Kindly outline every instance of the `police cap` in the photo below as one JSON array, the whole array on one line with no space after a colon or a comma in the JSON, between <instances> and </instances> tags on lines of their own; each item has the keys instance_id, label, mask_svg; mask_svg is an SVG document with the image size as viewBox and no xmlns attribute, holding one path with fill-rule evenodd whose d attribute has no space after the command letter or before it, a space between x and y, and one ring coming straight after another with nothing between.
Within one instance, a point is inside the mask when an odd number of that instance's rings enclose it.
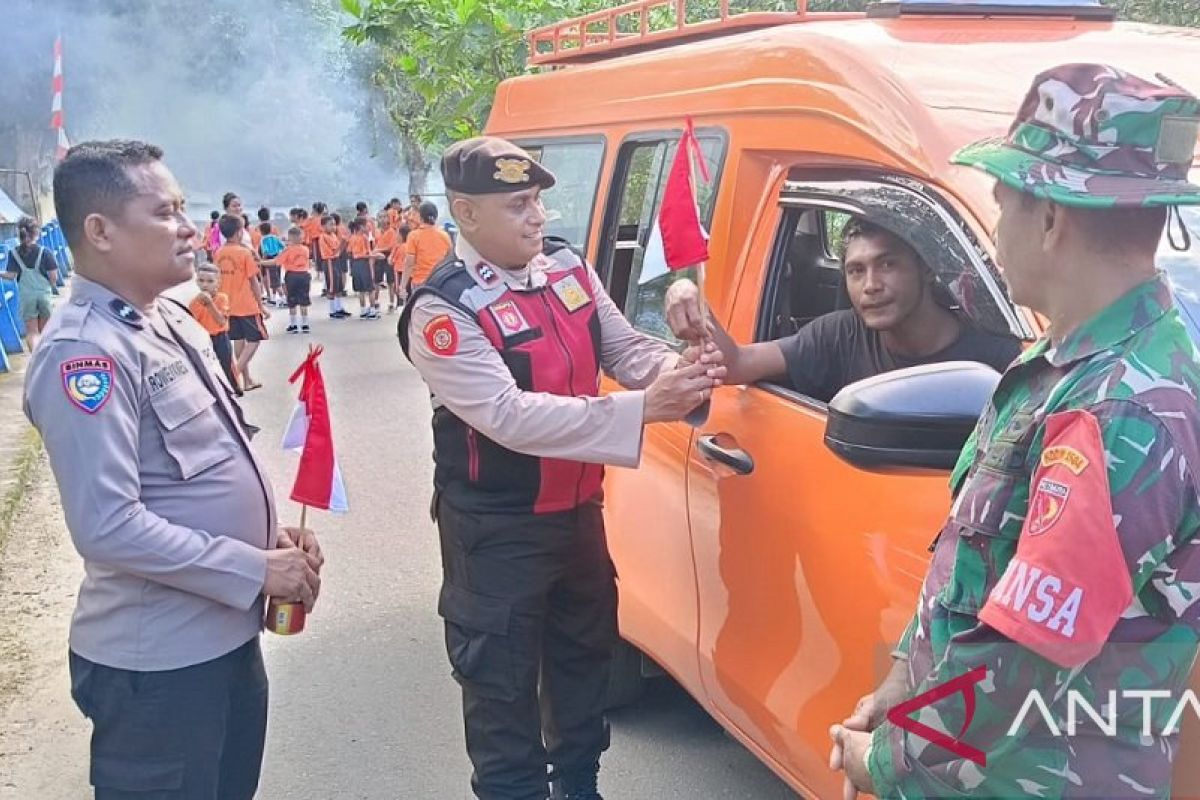
<instances>
[{"instance_id":1,"label":"police cap","mask_svg":"<svg viewBox=\"0 0 1200 800\"><path fill-rule=\"evenodd\" d=\"M471 194L490 194L522 191L535 185L547 189L555 184L555 176L539 164L526 152L512 143L500 138L484 136L464 140L456 143L446 150L441 163L442 176L447 190Z\"/></svg>"}]
</instances>

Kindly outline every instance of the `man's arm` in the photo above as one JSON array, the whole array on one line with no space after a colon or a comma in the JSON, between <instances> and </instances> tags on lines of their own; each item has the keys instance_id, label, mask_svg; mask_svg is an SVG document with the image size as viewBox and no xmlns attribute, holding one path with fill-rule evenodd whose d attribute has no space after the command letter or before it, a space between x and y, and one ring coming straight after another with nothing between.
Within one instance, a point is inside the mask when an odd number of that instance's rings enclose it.
<instances>
[{"instance_id":1,"label":"man's arm","mask_svg":"<svg viewBox=\"0 0 1200 800\"><path fill-rule=\"evenodd\" d=\"M146 509L141 500L137 459L140 425L138 379L119 362L93 344L72 342L48 342L31 367L26 386L25 412L42 437L60 491L65 518L77 551L86 559L236 608L248 609L263 590L267 574L267 553L247 543L221 534L178 526ZM107 400L92 414L70 401L60 373L62 365L77 358L104 358L114 365Z\"/></svg>"},{"instance_id":2,"label":"man's arm","mask_svg":"<svg viewBox=\"0 0 1200 800\"><path fill-rule=\"evenodd\" d=\"M1032 690L1040 690L1044 702L1053 704L1078 670L1100 653L1123 616L1133 608L1145 615L1141 594L1154 575L1168 575L1153 606L1161 623L1193 618L1198 604L1194 593L1175 589L1200 580L1190 560L1168 563L1192 539L1178 540L1184 514L1198 502L1189 457L1155 416L1133 402L1109 400L1088 408L1048 416L1042 459L1030 482L1031 503L1012 559L981 605L978 624L951 637L941 660L910 691L915 698L983 666L987 680L967 690L980 694L969 737L974 746L987 749L987 766L983 771L887 721L875 729L867 763L877 796L946 796L949 787L964 796L1029 796L1031 780L1047 786L1046 796L1057 795L1055 782L1064 776L1045 773L1047 752L1027 742L1028 727L1007 735ZM1146 689L1179 690L1170 676L1189 674L1195 648L1191 642L1154 643L1158 682L1144 685ZM922 721L935 714L944 730L963 731L966 707L958 692L921 710ZM971 564L993 559L995 547L1011 547L1011 542L988 542L982 554L975 542L959 540L955 557ZM1095 683L1098 672L1079 688L1098 704L1107 691L1131 687ZM1036 499L1046 480L1052 497L1063 497L1060 509ZM1169 757L1147 746L1137 759ZM1137 647L1139 634L1126 634L1128 648ZM1034 592L1028 575L1043 575Z\"/></svg>"},{"instance_id":3,"label":"man's arm","mask_svg":"<svg viewBox=\"0 0 1200 800\"><path fill-rule=\"evenodd\" d=\"M404 260L403 267L403 275L399 291L401 297L407 296L410 287L411 281L412 270L415 264L415 257L410 251Z\"/></svg>"},{"instance_id":4,"label":"man's arm","mask_svg":"<svg viewBox=\"0 0 1200 800\"><path fill-rule=\"evenodd\" d=\"M679 419L707 398L711 385L704 366L670 371L647 390L616 392L600 397L572 397L520 390L500 355L475 321L438 297L424 296L417 300L409 324L409 356L438 401L473 428L511 450L531 455L632 467L640 460L643 423Z\"/></svg>"},{"instance_id":5,"label":"man's arm","mask_svg":"<svg viewBox=\"0 0 1200 800\"><path fill-rule=\"evenodd\" d=\"M710 313L705 314L701 307L699 291L693 281L683 278L676 281L668 290L664 299L665 312L669 326L677 337L693 344L710 337L724 355L727 371L726 384L744 384L782 378L788 374L787 364L779 340L739 346Z\"/></svg>"}]
</instances>

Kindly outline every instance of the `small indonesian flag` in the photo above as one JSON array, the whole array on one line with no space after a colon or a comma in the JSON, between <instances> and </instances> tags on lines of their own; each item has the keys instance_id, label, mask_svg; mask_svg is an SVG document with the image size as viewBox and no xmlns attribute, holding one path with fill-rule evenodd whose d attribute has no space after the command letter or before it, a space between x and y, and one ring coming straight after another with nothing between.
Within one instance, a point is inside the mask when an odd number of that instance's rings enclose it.
<instances>
[{"instance_id":1,"label":"small indonesian flag","mask_svg":"<svg viewBox=\"0 0 1200 800\"><path fill-rule=\"evenodd\" d=\"M337 512L348 512L348 503L342 475L335 456L327 398L322 374L318 360L324 348L311 348L308 356L289 379L290 384L302 379L298 401L284 434L282 445L284 449L300 452L301 458L291 497L293 501L315 508Z\"/></svg>"},{"instance_id":2,"label":"small indonesian flag","mask_svg":"<svg viewBox=\"0 0 1200 800\"><path fill-rule=\"evenodd\" d=\"M706 262L709 255L708 244L709 236L701 221L693 176L693 157L706 185L711 180L703 154L694 132L693 122L689 116L677 147L664 190L658 217L648 242L638 283L642 285L671 271L682 269Z\"/></svg>"}]
</instances>

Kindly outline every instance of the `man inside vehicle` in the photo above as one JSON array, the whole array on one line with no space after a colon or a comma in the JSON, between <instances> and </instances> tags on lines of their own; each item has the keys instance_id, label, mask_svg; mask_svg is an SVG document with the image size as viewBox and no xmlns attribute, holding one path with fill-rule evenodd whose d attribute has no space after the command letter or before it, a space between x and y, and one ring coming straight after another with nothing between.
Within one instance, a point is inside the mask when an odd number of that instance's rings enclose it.
<instances>
[{"instance_id":1,"label":"man inside vehicle","mask_svg":"<svg viewBox=\"0 0 1200 800\"><path fill-rule=\"evenodd\" d=\"M694 343L711 336L724 354L727 371L726 384L741 384L769 380L825 402L848 384L892 370L926 364L960 360L982 362L1002 373L1021 350L1017 337L990 333L938 302L937 277L910 245L886 228L855 217L844 228L842 262L845 285L852 309L835 311L819 316L795 334L769 341L739 346L711 316L707 328L696 284L680 278L668 289L664 301L666 318L673 333L682 340Z\"/></svg>"}]
</instances>

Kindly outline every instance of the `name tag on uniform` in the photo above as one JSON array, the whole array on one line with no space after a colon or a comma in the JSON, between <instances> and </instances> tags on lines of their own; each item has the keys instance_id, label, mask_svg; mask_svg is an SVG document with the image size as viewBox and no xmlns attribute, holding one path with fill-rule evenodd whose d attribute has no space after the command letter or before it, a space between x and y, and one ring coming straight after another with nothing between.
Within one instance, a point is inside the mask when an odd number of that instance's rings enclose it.
<instances>
[{"instance_id":1,"label":"name tag on uniform","mask_svg":"<svg viewBox=\"0 0 1200 800\"><path fill-rule=\"evenodd\" d=\"M568 312L572 312L589 304L591 300L574 275L569 275L552 284L552 289L566 308Z\"/></svg>"},{"instance_id":2,"label":"name tag on uniform","mask_svg":"<svg viewBox=\"0 0 1200 800\"><path fill-rule=\"evenodd\" d=\"M509 336L529 330L531 327L514 302L510 300L493 304L488 307L491 314L505 336Z\"/></svg>"},{"instance_id":3,"label":"name tag on uniform","mask_svg":"<svg viewBox=\"0 0 1200 800\"><path fill-rule=\"evenodd\" d=\"M185 360L181 359L169 364L150 374L146 379L147 385L151 396L161 393L191 372Z\"/></svg>"}]
</instances>

